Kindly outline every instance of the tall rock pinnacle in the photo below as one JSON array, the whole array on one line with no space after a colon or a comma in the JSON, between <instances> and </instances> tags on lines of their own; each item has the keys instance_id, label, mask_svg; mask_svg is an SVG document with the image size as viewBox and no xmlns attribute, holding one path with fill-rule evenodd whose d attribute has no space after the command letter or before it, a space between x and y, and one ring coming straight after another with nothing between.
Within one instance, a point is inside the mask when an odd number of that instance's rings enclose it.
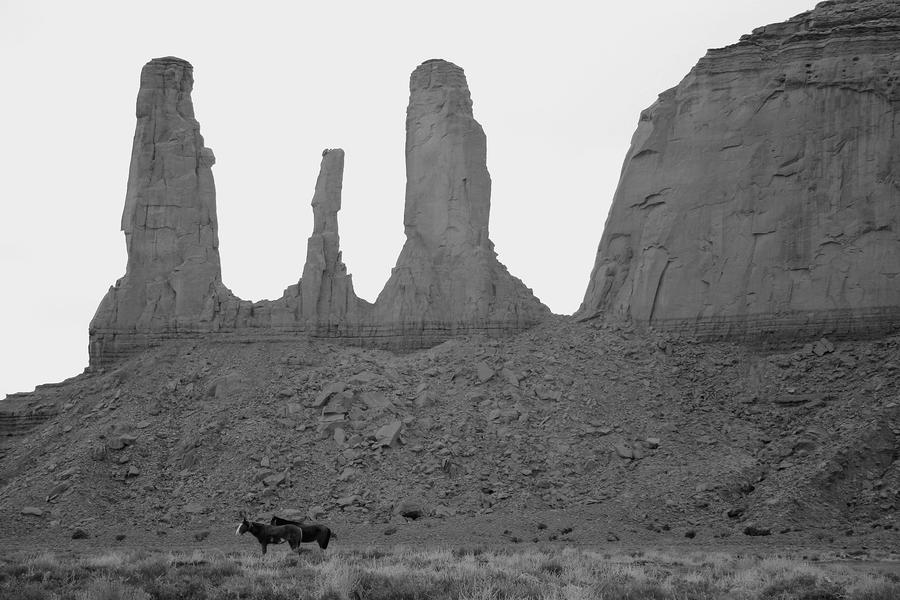
<instances>
[{"instance_id":1,"label":"tall rock pinnacle","mask_svg":"<svg viewBox=\"0 0 900 600\"><path fill-rule=\"evenodd\" d=\"M407 113L406 161L407 177L404 223L407 239L390 278L375 304L378 322L420 325L492 323L499 329L517 329L538 321L550 312L517 278L512 277L498 260L488 235L491 183L486 164L486 139L483 129L473 117L471 98L463 70L454 64L441 60L428 60L414 70L410 79L410 98Z\"/></svg>"},{"instance_id":2,"label":"tall rock pinnacle","mask_svg":"<svg viewBox=\"0 0 900 600\"><path fill-rule=\"evenodd\" d=\"M663 93L642 115L624 165L579 317L632 318L636 323L713 338L735 338L879 332L900 327L900 133L900 69L896 56L900 41L900 4L871 0L820 3L815 9L779 24L759 28L735 45L709 52L677 87Z\"/></svg>"},{"instance_id":3,"label":"tall rock pinnacle","mask_svg":"<svg viewBox=\"0 0 900 600\"><path fill-rule=\"evenodd\" d=\"M126 274L108 291L91 323L92 334L107 331L162 331L180 327L191 328L212 317L211 298L218 293L229 294L221 284L214 185L211 168L215 160L212 151L204 146L192 105L193 68L188 62L174 57L152 59L142 70L136 109L137 120L122 221L128 256Z\"/></svg>"},{"instance_id":4,"label":"tall rock pinnacle","mask_svg":"<svg viewBox=\"0 0 900 600\"><path fill-rule=\"evenodd\" d=\"M351 277L342 261L339 246L338 223L337 214L341 207L341 195L344 164L344 151L340 149L324 150L312 204L314 215L314 229L307 245L307 256L300 284L302 315L305 322L325 326L363 318L364 304L354 293Z\"/></svg>"},{"instance_id":5,"label":"tall rock pinnacle","mask_svg":"<svg viewBox=\"0 0 900 600\"><path fill-rule=\"evenodd\" d=\"M338 216L342 201L343 149L325 150L312 201L314 223L300 280L276 300L248 301L235 297L222 282L218 245L212 151L205 147L191 104L192 66L184 60L170 57L151 60L143 69L137 104L137 123L122 223L128 254L126 273L104 297L90 325L90 366L101 367L140 349L173 339L215 335L234 341L296 335L325 337L350 343L400 349L426 347L463 333L503 334L526 329L550 313L498 260L488 237L490 189L484 132L472 116L470 96L462 69L444 61L427 61L412 74L407 126L407 192L404 222L407 240L390 279L375 305L357 297L339 249Z\"/></svg>"}]
</instances>

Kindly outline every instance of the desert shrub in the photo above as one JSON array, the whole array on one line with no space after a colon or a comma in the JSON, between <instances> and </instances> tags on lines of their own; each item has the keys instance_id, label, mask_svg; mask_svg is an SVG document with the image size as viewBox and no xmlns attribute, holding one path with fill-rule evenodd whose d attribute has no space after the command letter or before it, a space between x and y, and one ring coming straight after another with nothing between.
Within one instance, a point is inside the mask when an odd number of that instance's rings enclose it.
<instances>
[{"instance_id":1,"label":"desert shrub","mask_svg":"<svg viewBox=\"0 0 900 600\"><path fill-rule=\"evenodd\" d=\"M149 600L149 595L142 590L119 580L101 579L97 579L92 582L76 596L80 600Z\"/></svg>"},{"instance_id":2,"label":"desert shrub","mask_svg":"<svg viewBox=\"0 0 900 600\"><path fill-rule=\"evenodd\" d=\"M593 590L597 597L612 600L672 600L673 596L667 592L656 582L626 578L612 578L598 583Z\"/></svg>"},{"instance_id":3,"label":"desert shrub","mask_svg":"<svg viewBox=\"0 0 900 600\"><path fill-rule=\"evenodd\" d=\"M900 584L887 580L873 580L869 579L852 586L848 591L847 600L894 600L900 597Z\"/></svg>"},{"instance_id":4,"label":"desert shrub","mask_svg":"<svg viewBox=\"0 0 900 600\"><path fill-rule=\"evenodd\" d=\"M162 577L168 573L170 568L169 558L163 556L147 556L149 557L139 559L130 569L124 569L129 574L129 578L142 583L148 583Z\"/></svg>"},{"instance_id":5,"label":"desert shrub","mask_svg":"<svg viewBox=\"0 0 900 600\"><path fill-rule=\"evenodd\" d=\"M671 585L671 596L680 600L716 600L724 596L723 591L713 583L712 579L704 579L697 581L675 580Z\"/></svg>"},{"instance_id":6,"label":"desert shrub","mask_svg":"<svg viewBox=\"0 0 900 600\"><path fill-rule=\"evenodd\" d=\"M486 550L481 546L475 546L471 547L457 547L453 548L452 553L453 557L462 558L466 556L479 556L483 554Z\"/></svg>"},{"instance_id":7,"label":"desert shrub","mask_svg":"<svg viewBox=\"0 0 900 600\"><path fill-rule=\"evenodd\" d=\"M144 589L148 592L151 600L206 600L208 596L205 583L201 579L188 577L166 577L153 580L144 585Z\"/></svg>"},{"instance_id":8,"label":"desert shrub","mask_svg":"<svg viewBox=\"0 0 900 600\"><path fill-rule=\"evenodd\" d=\"M537 600L546 597L545 590L539 579L533 576L522 576L515 572L500 571L491 574L485 583L490 589L488 597L498 600Z\"/></svg>"},{"instance_id":9,"label":"desert shrub","mask_svg":"<svg viewBox=\"0 0 900 600\"><path fill-rule=\"evenodd\" d=\"M367 560L375 560L390 556L390 553L377 548L363 548L352 553L352 557Z\"/></svg>"},{"instance_id":10,"label":"desert shrub","mask_svg":"<svg viewBox=\"0 0 900 600\"><path fill-rule=\"evenodd\" d=\"M553 576L559 576L563 573L564 569L563 565L557 560L553 559L549 559L541 562L539 566L539 573L546 574Z\"/></svg>"},{"instance_id":11,"label":"desert shrub","mask_svg":"<svg viewBox=\"0 0 900 600\"><path fill-rule=\"evenodd\" d=\"M32 583L19 584L15 582L8 582L4 586L0 586L0 596L5 600L49 600L52 596L41 585Z\"/></svg>"},{"instance_id":12,"label":"desert shrub","mask_svg":"<svg viewBox=\"0 0 900 600\"><path fill-rule=\"evenodd\" d=\"M789 573L782 578L775 581L763 589L759 597L761 600L844 600L843 588L830 582L820 580L813 575L806 573L795 575Z\"/></svg>"},{"instance_id":13,"label":"desert shrub","mask_svg":"<svg viewBox=\"0 0 900 600\"><path fill-rule=\"evenodd\" d=\"M210 594L217 600L297 600L302 597L297 590L290 589L286 587L279 589L275 587L268 580L253 580L244 576L231 578L223 582L222 586Z\"/></svg>"},{"instance_id":14,"label":"desert shrub","mask_svg":"<svg viewBox=\"0 0 900 600\"><path fill-rule=\"evenodd\" d=\"M408 573L388 575L380 573L364 572L359 575L350 594L353 598L355 593L361 600L417 600L425 598L434 600L456 598L460 594L451 580L445 579L441 581Z\"/></svg>"}]
</instances>

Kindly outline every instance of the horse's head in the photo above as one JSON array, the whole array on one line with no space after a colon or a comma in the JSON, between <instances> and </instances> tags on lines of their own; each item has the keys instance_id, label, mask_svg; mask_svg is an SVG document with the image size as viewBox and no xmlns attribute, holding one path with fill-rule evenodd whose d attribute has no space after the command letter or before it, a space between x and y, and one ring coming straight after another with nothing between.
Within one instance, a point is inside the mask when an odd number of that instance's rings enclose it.
<instances>
[{"instance_id":1,"label":"horse's head","mask_svg":"<svg viewBox=\"0 0 900 600\"><path fill-rule=\"evenodd\" d=\"M239 514L241 522L236 530L236 535L241 535L250 529L250 523L247 519L242 510Z\"/></svg>"}]
</instances>

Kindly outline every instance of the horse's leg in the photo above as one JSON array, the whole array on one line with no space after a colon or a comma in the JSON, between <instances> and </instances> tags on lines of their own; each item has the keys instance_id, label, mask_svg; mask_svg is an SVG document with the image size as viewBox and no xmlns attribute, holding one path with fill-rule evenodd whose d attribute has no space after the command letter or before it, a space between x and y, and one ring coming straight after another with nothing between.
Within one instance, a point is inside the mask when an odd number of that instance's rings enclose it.
<instances>
[{"instance_id":1,"label":"horse's leg","mask_svg":"<svg viewBox=\"0 0 900 600\"><path fill-rule=\"evenodd\" d=\"M262 553L264 556L267 552L267 544L265 543L261 543L262 549Z\"/></svg>"},{"instance_id":2,"label":"horse's leg","mask_svg":"<svg viewBox=\"0 0 900 600\"><path fill-rule=\"evenodd\" d=\"M328 544L330 540L331 534L331 530L326 528L319 537L317 541L319 546L323 550L327 549Z\"/></svg>"}]
</instances>

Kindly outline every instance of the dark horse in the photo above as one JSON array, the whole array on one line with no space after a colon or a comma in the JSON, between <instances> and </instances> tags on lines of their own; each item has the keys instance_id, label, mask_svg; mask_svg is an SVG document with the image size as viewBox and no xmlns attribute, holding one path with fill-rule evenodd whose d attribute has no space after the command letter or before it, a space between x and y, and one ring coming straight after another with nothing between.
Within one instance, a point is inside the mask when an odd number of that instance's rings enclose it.
<instances>
[{"instance_id":1,"label":"dark horse","mask_svg":"<svg viewBox=\"0 0 900 600\"><path fill-rule=\"evenodd\" d=\"M261 523L248 521L242 511L240 514L242 520L235 533L242 535L248 531L258 540L262 547L262 552L265 556L268 544L277 544L287 541L292 550L299 551L299 546L304 537L304 533L301 528L291 524L277 525L268 525Z\"/></svg>"},{"instance_id":2,"label":"dark horse","mask_svg":"<svg viewBox=\"0 0 900 600\"><path fill-rule=\"evenodd\" d=\"M274 515L269 523L276 526L294 526L299 528L302 532L302 542L316 542L322 550L326 549L332 536L331 530L326 526L318 524L306 524L302 522L285 519Z\"/></svg>"}]
</instances>

